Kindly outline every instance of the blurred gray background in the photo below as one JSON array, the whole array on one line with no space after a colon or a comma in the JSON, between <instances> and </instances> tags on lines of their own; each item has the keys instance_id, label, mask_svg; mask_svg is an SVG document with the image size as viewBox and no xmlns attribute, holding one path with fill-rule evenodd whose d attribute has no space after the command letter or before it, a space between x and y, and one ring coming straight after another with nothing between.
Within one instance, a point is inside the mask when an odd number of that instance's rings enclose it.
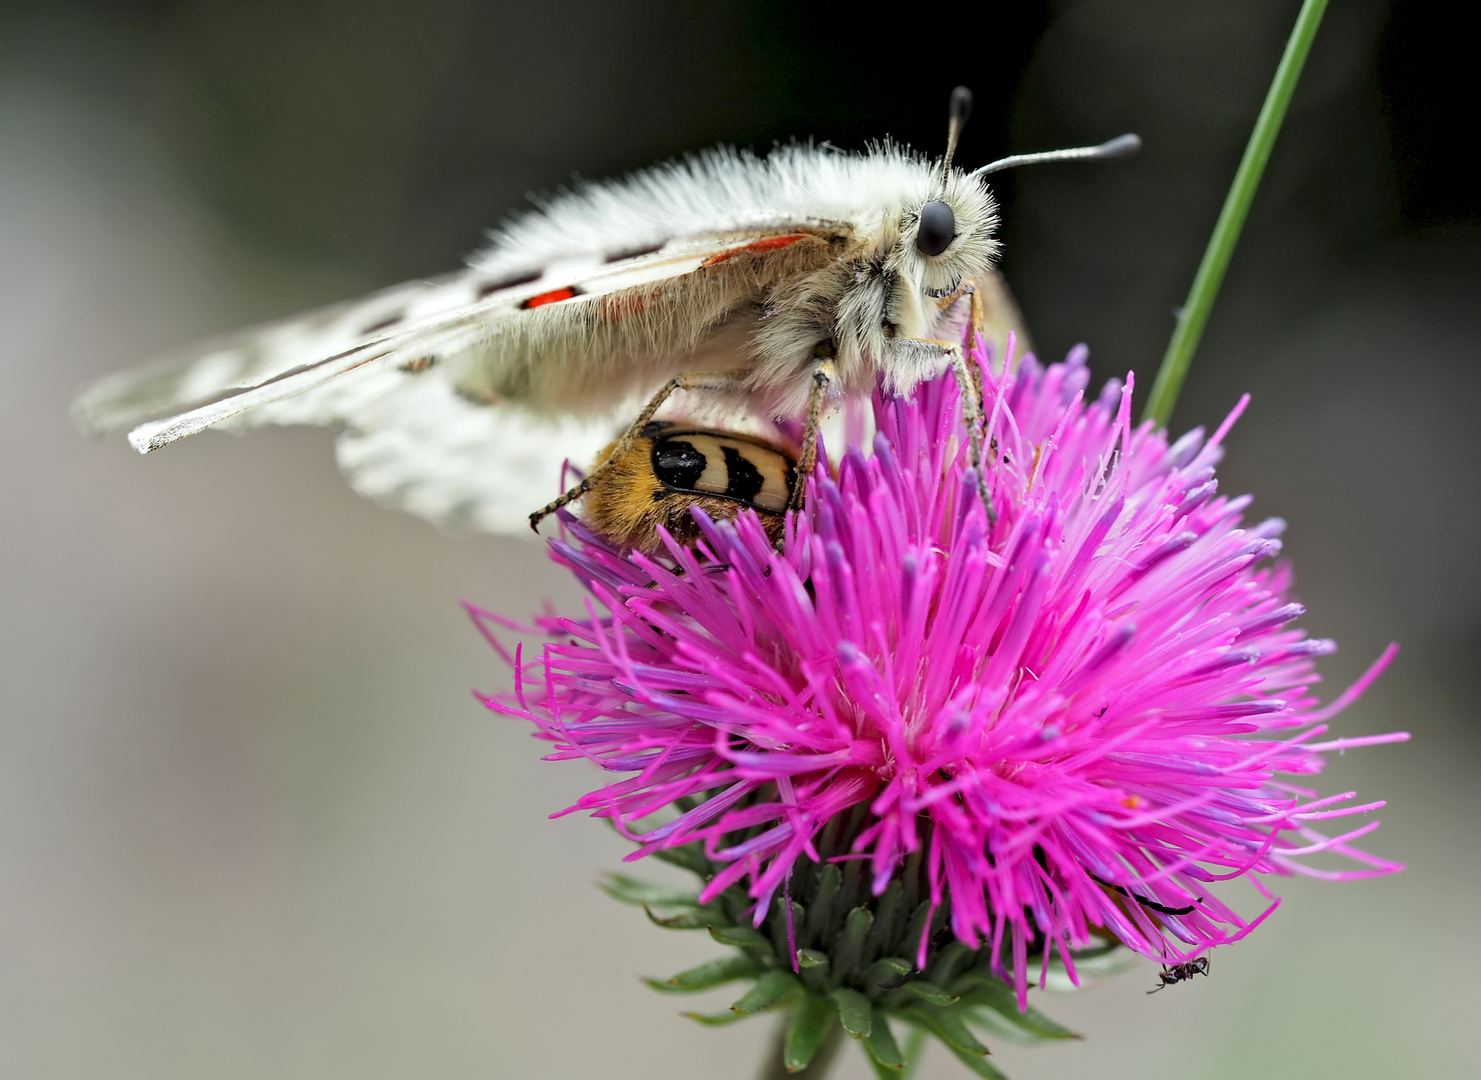
<instances>
[{"instance_id":1,"label":"blurred gray background","mask_svg":"<svg viewBox=\"0 0 1481 1080\"><path fill-rule=\"evenodd\" d=\"M539 763L543 745L478 707L468 692L507 678L456 607L462 597L514 614L576 598L532 542L456 539L353 498L335 472L325 431L203 437L142 461L120 439L90 444L69 426L67 402L85 381L196 337L450 267L529 192L618 171L722 140L760 148L797 135L854 147L886 133L937 151L949 87L967 82L979 97L961 161L1141 132L1148 149L1135 161L1096 168L1048 168L1004 176L1006 269L1047 357L1086 340L1099 374L1153 372L1297 7L1296 0L1087 0L906 8L886 22L855 7L648 0L543 5L387 0L0 3L0 514L0 1076L57 1078L750 1077L768 1021L702 1030L637 982L715 954L705 939L662 932L591 885L627 849L598 822L546 819L594 780L582 765ZM1222 489L1257 493L1256 511L1285 516L1310 631L1343 642L1324 670L1334 693L1395 637L1405 646L1397 665L1339 724L1345 734L1411 729L1416 741L1335 758L1321 787L1391 800L1371 849L1411 865L1401 877L1353 884L1282 882L1286 906L1246 943L1217 951L1212 977L1150 998L1152 967L1040 1005L1085 1034L1085 1042L997 1056L1015 1078L1476 1076L1477 961L1478 600L1481 211L1468 143L1475 139L1474 14L1435 3L1337 0L1328 15L1174 425L1215 422L1245 389L1255 401L1233 436ZM967 1075L939 1052L922 1075Z\"/></svg>"}]
</instances>

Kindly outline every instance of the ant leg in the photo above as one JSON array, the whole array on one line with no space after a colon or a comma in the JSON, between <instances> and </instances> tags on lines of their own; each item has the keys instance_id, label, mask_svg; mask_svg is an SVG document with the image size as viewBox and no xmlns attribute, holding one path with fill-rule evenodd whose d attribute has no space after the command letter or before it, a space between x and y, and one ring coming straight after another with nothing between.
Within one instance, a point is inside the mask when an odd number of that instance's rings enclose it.
<instances>
[{"instance_id":1,"label":"ant leg","mask_svg":"<svg viewBox=\"0 0 1481 1080\"><path fill-rule=\"evenodd\" d=\"M827 390L836 377L836 368L832 360L822 360L815 364L813 372L813 381L801 450L796 469L796 480L789 507L792 511L800 509L807 478L811 476L816 463L819 428L825 403Z\"/></svg>"},{"instance_id":2,"label":"ant leg","mask_svg":"<svg viewBox=\"0 0 1481 1080\"><path fill-rule=\"evenodd\" d=\"M619 438L608 457L578 483L549 504L529 516L532 530L538 532L539 523L546 517L581 497L609 474L617 462L626 454L657 411L675 391L702 389L725 390L738 388L745 376L746 372L691 372L670 379L657 391Z\"/></svg>"}]
</instances>

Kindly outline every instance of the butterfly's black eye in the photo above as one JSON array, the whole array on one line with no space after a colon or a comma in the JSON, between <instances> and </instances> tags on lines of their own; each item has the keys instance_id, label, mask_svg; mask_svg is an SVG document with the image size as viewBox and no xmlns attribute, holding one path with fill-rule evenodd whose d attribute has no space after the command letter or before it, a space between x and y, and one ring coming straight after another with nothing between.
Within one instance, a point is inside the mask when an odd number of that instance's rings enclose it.
<instances>
[{"instance_id":1,"label":"butterfly's black eye","mask_svg":"<svg viewBox=\"0 0 1481 1080\"><path fill-rule=\"evenodd\" d=\"M944 252L956 235L955 217L952 210L945 202L939 201L926 202L920 212L916 243L918 249L924 254L931 256L939 255Z\"/></svg>"}]
</instances>

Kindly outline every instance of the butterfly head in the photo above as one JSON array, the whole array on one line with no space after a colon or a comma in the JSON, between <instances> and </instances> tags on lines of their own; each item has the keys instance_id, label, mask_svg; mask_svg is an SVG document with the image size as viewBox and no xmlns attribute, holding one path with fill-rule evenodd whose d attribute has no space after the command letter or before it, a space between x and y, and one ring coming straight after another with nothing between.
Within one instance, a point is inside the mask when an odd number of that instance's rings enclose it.
<instances>
[{"instance_id":1,"label":"butterfly head","mask_svg":"<svg viewBox=\"0 0 1481 1080\"><path fill-rule=\"evenodd\" d=\"M953 91L950 98L947 148L942 161L938 185L940 189L939 197L926 202L920 209L915 237L915 246L923 256L936 257L943 254L957 235L955 211L945 197L951 174L951 166L962 130L971 112L974 97L966 86L958 86Z\"/></svg>"},{"instance_id":2,"label":"butterfly head","mask_svg":"<svg viewBox=\"0 0 1481 1080\"><path fill-rule=\"evenodd\" d=\"M973 95L966 86L957 86L950 96L947 147L942 159L937 184L940 194L920 207L914 244L921 255L931 258L943 255L958 235L956 212L948 195L952 177L951 168L962 130L972 110ZM998 170L1024 164L1069 160L1105 160L1132 155L1140 149L1141 140L1129 133L1099 146L1008 157L970 172L969 178L976 179Z\"/></svg>"},{"instance_id":3,"label":"butterfly head","mask_svg":"<svg viewBox=\"0 0 1481 1080\"><path fill-rule=\"evenodd\" d=\"M929 187L916 196L920 201L904 205L897 236L894 263L904 276L915 283L923 297L943 295L958 288L962 282L988 271L999 248L994 236L998 223L997 204L986 184L950 167L950 157L967 108L953 111L952 135L943 171L933 176ZM970 95L962 90L966 103L970 105Z\"/></svg>"}]
</instances>

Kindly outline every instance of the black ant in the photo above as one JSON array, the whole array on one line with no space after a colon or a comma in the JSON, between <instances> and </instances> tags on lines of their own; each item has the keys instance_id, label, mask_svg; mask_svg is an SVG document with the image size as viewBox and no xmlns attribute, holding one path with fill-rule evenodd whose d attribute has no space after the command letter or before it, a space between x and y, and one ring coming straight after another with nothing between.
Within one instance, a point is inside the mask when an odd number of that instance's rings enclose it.
<instances>
[{"instance_id":1,"label":"black ant","mask_svg":"<svg viewBox=\"0 0 1481 1080\"><path fill-rule=\"evenodd\" d=\"M1164 964L1159 974L1160 984L1151 991L1145 992L1149 994L1157 992L1166 987L1192 978L1196 973L1208 977L1210 962L1207 957L1199 957L1191 961L1174 965L1170 968Z\"/></svg>"}]
</instances>

